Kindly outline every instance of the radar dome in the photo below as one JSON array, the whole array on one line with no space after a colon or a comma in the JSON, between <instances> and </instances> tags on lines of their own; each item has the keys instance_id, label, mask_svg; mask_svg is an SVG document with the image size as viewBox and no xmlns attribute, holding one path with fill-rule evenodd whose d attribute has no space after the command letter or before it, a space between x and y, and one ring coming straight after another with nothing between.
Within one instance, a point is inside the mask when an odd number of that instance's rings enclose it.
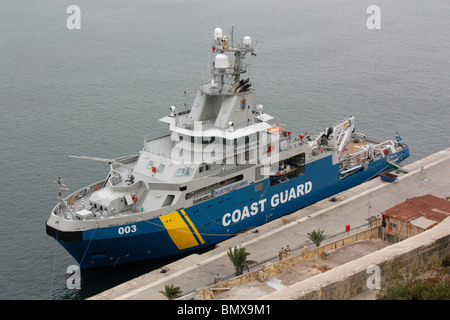
<instances>
[{"instance_id":1,"label":"radar dome","mask_svg":"<svg viewBox=\"0 0 450 320\"><path fill-rule=\"evenodd\" d=\"M244 36L243 42L244 46L249 47L251 46L251 38L250 36L246 36L245 38Z\"/></svg>"},{"instance_id":2,"label":"radar dome","mask_svg":"<svg viewBox=\"0 0 450 320\"><path fill-rule=\"evenodd\" d=\"M216 28L214 31L214 38L222 38L223 36L222 29L220 28Z\"/></svg>"},{"instance_id":3,"label":"radar dome","mask_svg":"<svg viewBox=\"0 0 450 320\"><path fill-rule=\"evenodd\" d=\"M229 68L230 66L230 61L228 55L224 54L217 54L215 58L215 67L221 69Z\"/></svg>"}]
</instances>

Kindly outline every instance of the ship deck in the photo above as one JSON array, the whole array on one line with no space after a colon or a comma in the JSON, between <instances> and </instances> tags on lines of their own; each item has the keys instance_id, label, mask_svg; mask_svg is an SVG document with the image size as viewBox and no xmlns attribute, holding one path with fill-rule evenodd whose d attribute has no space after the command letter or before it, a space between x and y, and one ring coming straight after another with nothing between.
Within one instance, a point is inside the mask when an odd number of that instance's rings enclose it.
<instances>
[{"instance_id":1,"label":"ship deck","mask_svg":"<svg viewBox=\"0 0 450 320\"><path fill-rule=\"evenodd\" d=\"M366 141L364 142L357 142L351 141L347 143L344 149L340 154L341 157L343 157L347 155L354 154L364 151L366 151L369 147L374 145L374 143Z\"/></svg>"}]
</instances>

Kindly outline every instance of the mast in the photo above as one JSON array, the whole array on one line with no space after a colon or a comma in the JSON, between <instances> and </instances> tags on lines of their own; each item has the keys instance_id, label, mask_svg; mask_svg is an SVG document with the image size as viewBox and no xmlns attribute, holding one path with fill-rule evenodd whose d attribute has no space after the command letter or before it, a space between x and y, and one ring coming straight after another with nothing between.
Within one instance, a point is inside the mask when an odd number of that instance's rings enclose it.
<instances>
[{"instance_id":1,"label":"mast","mask_svg":"<svg viewBox=\"0 0 450 320\"><path fill-rule=\"evenodd\" d=\"M223 88L225 77L233 78L233 84L237 84L241 80L240 75L246 72L246 69L242 61L247 53L254 53L254 45L252 44L251 37L247 36L235 46L234 40L234 27L233 25L231 36L231 44L226 36L224 36L221 28L216 28L214 31L214 41L212 46L213 52L217 53L215 60L211 69L211 74L214 84L216 81L219 88ZM231 66L228 54L232 53L234 54L234 66Z\"/></svg>"}]
</instances>

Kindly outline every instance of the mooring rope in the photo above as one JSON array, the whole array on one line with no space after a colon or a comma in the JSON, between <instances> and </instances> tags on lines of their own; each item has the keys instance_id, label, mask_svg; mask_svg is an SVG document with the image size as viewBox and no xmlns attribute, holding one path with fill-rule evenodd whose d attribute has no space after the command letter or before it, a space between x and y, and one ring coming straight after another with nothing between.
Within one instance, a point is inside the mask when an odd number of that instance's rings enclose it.
<instances>
[{"instance_id":1,"label":"mooring rope","mask_svg":"<svg viewBox=\"0 0 450 320\"><path fill-rule=\"evenodd\" d=\"M50 296L50 300L52 300L53 293L54 279L56 264L56 253L58 241L57 242L58 232L58 228L56 232L55 243L55 248L54 259L52 276L51 291ZM92 240L95 233L95 229L93 229L93 231L85 251L81 260L78 267L78 270L74 272L79 272L81 266L84 260L90 246ZM60 296L60 300L63 299L67 292L67 291L69 288L67 287L65 291L61 297Z\"/></svg>"}]
</instances>

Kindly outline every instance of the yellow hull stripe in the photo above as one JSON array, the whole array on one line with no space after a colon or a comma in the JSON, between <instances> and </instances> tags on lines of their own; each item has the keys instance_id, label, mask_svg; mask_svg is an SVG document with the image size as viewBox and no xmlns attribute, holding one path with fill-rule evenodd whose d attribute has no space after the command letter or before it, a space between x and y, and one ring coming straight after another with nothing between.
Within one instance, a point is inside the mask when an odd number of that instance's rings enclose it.
<instances>
[{"instance_id":1,"label":"yellow hull stripe","mask_svg":"<svg viewBox=\"0 0 450 320\"><path fill-rule=\"evenodd\" d=\"M160 219L167 231L170 237L177 247L180 250L199 245L191 231L186 223L176 210L175 212L161 216ZM193 224L190 222L191 226Z\"/></svg>"},{"instance_id":2,"label":"yellow hull stripe","mask_svg":"<svg viewBox=\"0 0 450 320\"><path fill-rule=\"evenodd\" d=\"M192 229L195 233L198 239L200 240L201 244L203 244L205 243L203 239L195 226L187 215L184 210L180 210L183 215L191 227Z\"/></svg>"}]
</instances>

